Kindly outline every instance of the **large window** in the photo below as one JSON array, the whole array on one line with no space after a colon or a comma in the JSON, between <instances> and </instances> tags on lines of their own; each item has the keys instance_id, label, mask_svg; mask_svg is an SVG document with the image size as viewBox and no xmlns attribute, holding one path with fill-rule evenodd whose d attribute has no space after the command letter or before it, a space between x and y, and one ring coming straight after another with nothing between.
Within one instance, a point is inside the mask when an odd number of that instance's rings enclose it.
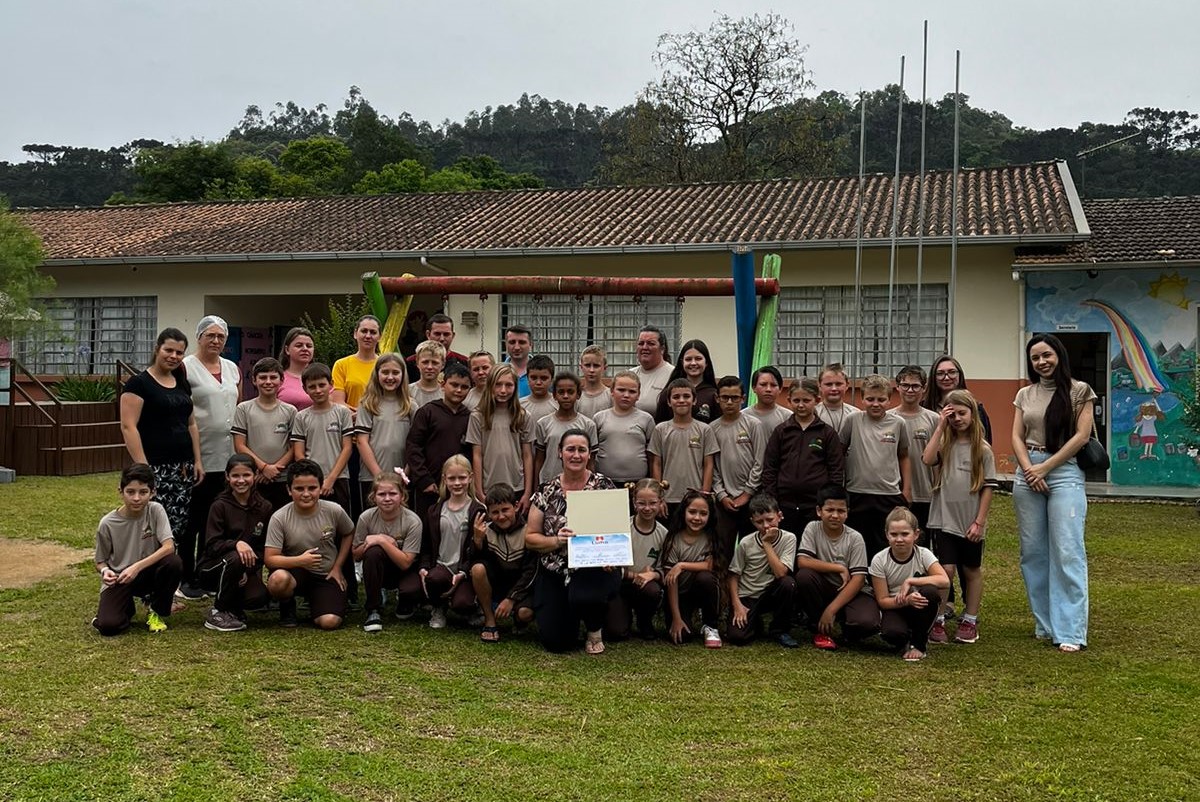
<instances>
[{"instance_id":1,"label":"large window","mask_svg":"<svg viewBox=\"0 0 1200 802\"><path fill-rule=\"evenodd\" d=\"M24 338L16 343L14 353L32 372L54 374L110 373L117 358L139 367L145 366L152 355L156 333L157 298L150 297L75 298L52 299L47 304L47 315L51 324L47 330Z\"/></svg>"},{"instance_id":2,"label":"large window","mask_svg":"<svg viewBox=\"0 0 1200 802\"><path fill-rule=\"evenodd\" d=\"M567 296L547 296L537 299L531 295L509 295L502 297L502 329L514 323L531 328L535 352L549 355L560 368L577 370L580 351L590 343L602 345L607 349L607 360L612 370L623 369L636 365L635 346L639 329L645 325L655 325L665 333L669 349L677 348L681 321L681 305L673 298L654 297L639 299L604 296L590 296L579 299ZM499 358L503 358L503 347L501 343Z\"/></svg>"},{"instance_id":3,"label":"large window","mask_svg":"<svg viewBox=\"0 0 1200 802\"><path fill-rule=\"evenodd\" d=\"M873 285L861 287L861 296L856 299L854 286L790 287L782 289L775 353L776 363L785 377L817 376L822 365L839 361L857 378L876 372L891 376L904 364L930 365L934 358L944 353L947 345L947 284L925 284L921 287L919 316L916 285L894 285L889 317L888 286Z\"/></svg>"}]
</instances>

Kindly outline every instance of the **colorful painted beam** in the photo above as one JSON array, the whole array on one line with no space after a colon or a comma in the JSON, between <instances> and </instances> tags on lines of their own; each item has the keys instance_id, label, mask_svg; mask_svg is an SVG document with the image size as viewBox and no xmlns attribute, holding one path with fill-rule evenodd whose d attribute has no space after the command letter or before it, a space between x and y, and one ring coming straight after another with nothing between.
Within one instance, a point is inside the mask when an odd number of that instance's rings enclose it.
<instances>
[{"instance_id":1,"label":"colorful painted beam","mask_svg":"<svg viewBox=\"0 0 1200 802\"><path fill-rule=\"evenodd\" d=\"M434 295L515 293L541 295L660 296L676 297L697 296L734 296L734 281L729 278L684 278L678 277L648 278L570 276L434 276L430 277L383 277L378 279L383 292L398 295ZM756 296L775 296L779 294L779 281L772 279L755 279L754 284Z\"/></svg>"}]
</instances>

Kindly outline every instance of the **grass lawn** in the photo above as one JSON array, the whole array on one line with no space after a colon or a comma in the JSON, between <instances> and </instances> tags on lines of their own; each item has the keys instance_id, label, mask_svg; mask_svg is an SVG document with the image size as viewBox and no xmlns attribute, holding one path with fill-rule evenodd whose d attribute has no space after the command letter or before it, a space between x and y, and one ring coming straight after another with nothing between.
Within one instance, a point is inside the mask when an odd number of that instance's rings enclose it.
<instances>
[{"instance_id":1,"label":"grass lawn","mask_svg":"<svg viewBox=\"0 0 1200 802\"><path fill-rule=\"evenodd\" d=\"M936 647L924 664L908 665L883 650L821 653L808 646L788 652L769 642L717 651L639 642L613 645L603 657L546 655L530 640L509 636L498 646L483 646L468 629L438 631L390 620L382 635L364 635L357 613L341 632L280 631L269 618L252 616L248 632L220 635L203 629L201 603L172 618L168 633L151 637L139 623L125 636L103 641L90 627L99 584L90 564L28 590L0 591L0 799L330 799L516 800L609 799L1200 800L1200 536L1200 521L1190 507L1093 503L1088 529L1092 592L1090 649L1067 656L1034 639L1019 574L1011 502L1003 497L995 506L985 563L986 586L979 644ZM99 516L117 504L115 475L65 479L31 478L0 487L0 535L89 546Z\"/></svg>"}]
</instances>

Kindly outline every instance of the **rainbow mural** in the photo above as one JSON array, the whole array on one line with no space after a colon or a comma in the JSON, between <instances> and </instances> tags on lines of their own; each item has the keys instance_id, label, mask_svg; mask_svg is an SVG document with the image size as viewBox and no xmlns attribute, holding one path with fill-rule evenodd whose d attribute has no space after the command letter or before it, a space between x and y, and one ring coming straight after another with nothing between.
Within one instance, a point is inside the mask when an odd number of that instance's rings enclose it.
<instances>
[{"instance_id":1,"label":"rainbow mural","mask_svg":"<svg viewBox=\"0 0 1200 802\"><path fill-rule=\"evenodd\" d=\"M1167 389L1167 379L1161 371L1154 354L1142 334L1123 313L1107 303L1093 299L1080 301L1080 305L1093 307L1103 312L1108 319L1116 335L1124 357L1138 387L1148 392L1161 393Z\"/></svg>"}]
</instances>

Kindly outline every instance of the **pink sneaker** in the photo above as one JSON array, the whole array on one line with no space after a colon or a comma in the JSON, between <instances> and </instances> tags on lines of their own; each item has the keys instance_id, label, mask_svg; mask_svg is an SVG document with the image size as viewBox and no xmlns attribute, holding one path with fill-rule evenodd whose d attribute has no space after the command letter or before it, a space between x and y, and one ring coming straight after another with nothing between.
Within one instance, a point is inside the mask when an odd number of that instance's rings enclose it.
<instances>
[{"instance_id":1,"label":"pink sneaker","mask_svg":"<svg viewBox=\"0 0 1200 802\"><path fill-rule=\"evenodd\" d=\"M945 627L944 622L940 621L936 621L931 629L927 640L932 643L939 643L943 644L948 642L948 636Z\"/></svg>"},{"instance_id":2,"label":"pink sneaker","mask_svg":"<svg viewBox=\"0 0 1200 802\"><path fill-rule=\"evenodd\" d=\"M977 623L969 621L963 620L958 625L954 639L955 643L961 643L968 644L975 643L978 639L978 632Z\"/></svg>"},{"instance_id":3,"label":"pink sneaker","mask_svg":"<svg viewBox=\"0 0 1200 802\"><path fill-rule=\"evenodd\" d=\"M837 646L836 642L830 637L824 634L816 634L813 639L813 644L816 648L824 650L835 650Z\"/></svg>"}]
</instances>

